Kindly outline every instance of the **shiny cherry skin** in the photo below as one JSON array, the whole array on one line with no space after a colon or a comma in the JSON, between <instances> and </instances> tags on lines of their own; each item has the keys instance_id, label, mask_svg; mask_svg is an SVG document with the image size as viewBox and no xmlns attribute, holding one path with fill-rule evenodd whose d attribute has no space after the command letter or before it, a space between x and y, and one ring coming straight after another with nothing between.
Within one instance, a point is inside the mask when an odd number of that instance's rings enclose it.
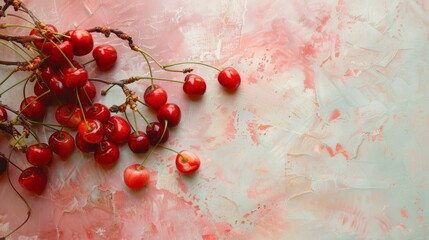
<instances>
[{"instance_id":1,"label":"shiny cherry skin","mask_svg":"<svg viewBox=\"0 0 429 240\"><path fill-rule=\"evenodd\" d=\"M138 133L134 132L129 135L128 144L129 147L132 152L137 153L144 153L148 151L150 147L150 144L148 136L143 132L139 131Z\"/></svg>"},{"instance_id":2,"label":"shiny cherry skin","mask_svg":"<svg viewBox=\"0 0 429 240\"><path fill-rule=\"evenodd\" d=\"M53 152L60 156L60 157L64 159L69 157L73 152L75 147L75 142L73 136L68 133L69 132L63 131L57 131L52 134L49 138L48 142Z\"/></svg>"},{"instance_id":3,"label":"shiny cherry skin","mask_svg":"<svg viewBox=\"0 0 429 240\"><path fill-rule=\"evenodd\" d=\"M150 86L145 90L144 95L144 100L147 105L151 108L155 110L157 110L163 106L167 101L168 96L166 91L161 87L157 85L154 85L153 88Z\"/></svg>"},{"instance_id":4,"label":"shiny cherry skin","mask_svg":"<svg viewBox=\"0 0 429 240\"><path fill-rule=\"evenodd\" d=\"M206 90L206 84L203 78L195 74L188 74L185 78L185 82L183 85L183 90L187 95L192 96L200 96L204 94Z\"/></svg>"},{"instance_id":5,"label":"shiny cherry skin","mask_svg":"<svg viewBox=\"0 0 429 240\"><path fill-rule=\"evenodd\" d=\"M55 113L55 118L58 123L64 126L71 128L76 128L80 123L83 119L83 115L82 110L78 107L70 103L68 103L63 105L59 105Z\"/></svg>"},{"instance_id":6,"label":"shiny cherry skin","mask_svg":"<svg viewBox=\"0 0 429 240\"><path fill-rule=\"evenodd\" d=\"M231 67L227 67L220 71L220 72L218 75L218 82L226 89L232 91L236 90L239 86L241 82L241 78L237 70Z\"/></svg>"},{"instance_id":7,"label":"shiny cherry skin","mask_svg":"<svg viewBox=\"0 0 429 240\"><path fill-rule=\"evenodd\" d=\"M101 142L94 153L94 157L96 162L101 165L107 167L116 164L119 158L120 154L118 146L112 142L106 140Z\"/></svg>"},{"instance_id":8,"label":"shiny cherry skin","mask_svg":"<svg viewBox=\"0 0 429 240\"><path fill-rule=\"evenodd\" d=\"M108 107L103 104L99 103L94 103L92 107L91 107L85 112L85 116L88 118L92 119L96 119L100 121L103 124L107 123L111 116L111 114Z\"/></svg>"},{"instance_id":9,"label":"shiny cherry skin","mask_svg":"<svg viewBox=\"0 0 429 240\"><path fill-rule=\"evenodd\" d=\"M65 84L68 88L72 88L83 87L88 81L88 75L87 71L83 68L78 68L73 71L64 73L64 76L63 76Z\"/></svg>"},{"instance_id":10,"label":"shiny cherry skin","mask_svg":"<svg viewBox=\"0 0 429 240\"><path fill-rule=\"evenodd\" d=\"M46 24L46 25L43 30L42 28L42 32L41 34L38 28L32 29L29 35L35 35L44 37L48 39L50 39L49 40L41 40L33 41L33 42L37 49L41 50L44 54L49 55L50 55L52 50L55 46L49 41L50 40L54 41L55 41L54 33L58 32L57 28L51 24Z\"/></svg>"},{"instance_id":11,"label":"shiny cherry skin","mask_svg":"<svg viewBox=\"0 0 429 240\"><path fill-rule=\"evenodd\" d=\"M58 73L57 69L53 66L49 64L47 64L43 66L41 70L41 76L40 76L43 81L44 82L49 85L49 84L51 77Z\"/></svg>"},{"instance_id":12,"label":"shiny cherry skin","mask_svg":"<svg viewBox=\"0 0 429 240\"><path fill-rule=\"evenodd\" d=\"M100 45L96 47L95 47L92 53L93 56L99 69L103 70L107 70L111 68L115 65L117 58L117 52L115 48L113 46L109 45Z\"/></svg>"},{"instance_id":13,"label":"shiny cherry skin","mask_svg":"<svg viewBox=\"0 0 429 240\"><path fill-rule=\"evenodd\" d=\"M74 54L76 56L83 56L89 53L93 50L94 42L91 33L85 30L81 29L79 29L68 32L69 37L70 36L69 40L73 46Z\"/></svg>"},{"instance_id":14,"label":"shiny cherry skin","mask_svg":"<svg viewBox=\"0 0 429 240\"><path fill-rule=\"evenodd\" d=\"M46 187L47 183L47 176L45 172L42 168L33 166L28 168L21 172L21 173L18 180L21 187L31 192L39 195L43 192Z\"/></svg>"},{"instance_id":15,"label":"shiny cherry skin","mask_svg":"<svg viewBox=\"0 0 429 240\"><path fill-rule=\"evenodd\" d=\"M54 100L54 95L52 91L50 91L49 86L44 82L40 80L36 80L38 81L35 81L33 89L34 93L41 101L47 105Z\"/></svg>"},{"instance_id":16,"label":"shiny cherry skin","mask_svg":"<svg viewBox=\"0 0 429 240\"><path fill-rule=\"evenodd\" d=\"M41 121L44 117L46 112L46 108L45 104L34 96L29 96L21 102L20 107L20 109L23 115L28 118L35 121Z\"/></svg>"},{"instance_id":17,"label":"shiny cherry skin","mask_svg":"<svg viewBox=\"0 0 429 240\"><path fill-rule=\"evenodd\" d=\"M61 43L57 43L57 45L53 47L51 53L50 52L49 62L56 66L66 65L69 64L67 60L67 59L70 61L74 58L73 47L69 40L68 42L67 40Z\"/></svg>"},{"instance_id":18,"label":"shiny cherry skin","mask_svg":"<svg viewBox=\"0 0 429 240\"><path fill-rule=\"evenodd\" d=\"M169 136L169 131L167 127L166 130L164 126L164 125L158 122L153 122L146 126L146 133L149 139L149 141L151 145L155 145L160 141L160 143L164 143L168 140ZM163 138L162 135L165 129L165 132Z\"/></svg>"},{"instance_id":19,"label":"shiny cherry skin","mask_svg":"<svg viewBox=\"0 0 429 240\"><path fill-rule=\"evenodd\" d=\"M181 118L181 111L178 105L177 105L173 103L167 103L160 108L157 113L157 118L159 122L164 123L166 119L168 123L168 127L173 127L177 126L180 122Z\"/></svg>"},{"instance_id":20,"label":"shiny cherry skin","mask_svg":"<svg viewBox=\"0 0 429 240\"><path fill-rule=\"evenodd\" d=\"M53 155L52 151L50 147L50 146L45 143L39 143L41 144L36 144L29 146L26 150L26 158L29 163L35 166L44 166L48 164L52 161Z\"/></svg>"},{"instance_id":21,"label":"shiny cherry skin","mask_svg":"<svg viewBox=\"0 0 429 240\"><path fill-rule=\"evenodd\" d=\"M95 119L87 119L86 124L83 120L78 126L78 131L79 133L85 141L89 143L94 144L101 142L103 140L105 133L105 129L101 122Z\"/></svg>"},{"instance_id":22,"label":"shiny cherry skin","mask_svg":"<svg viewBox=\"0 0 429 240\"><path fill-rule=\"evenodd\" d=\"M8 115L6 109L4 107L0 106L0 122L7 121L8 119Z\"/></svg>"},{"instance_id":23,"label":"shiny cherry skin","mask_svg":"<svg viewBox=\"0 0 429 240\"><path fill-rule=\"evenodd\" d=\"M85 85L82 87L78 88L78 95L82 105L84 106L82 107L86 107L91 105L92 101L95 97L97 92L95 85L90 81L87 81ZM72 97L74 102L77 102L77 98L76 94L73 94Z\"/></svg>"},{"instance_id":24,"label":"shiny cherry skin","mask_svg":"<svg viewBox=\"0 0 429 240\"><path fill-rule=\"evenodd\" d=\"M69 101L73 91L65 85L63 77L59 74L56 74L50 78L49 87L55 97L62 101Z\"/></svg>"},{"instance_id":25,"label":"shiny cherry skin","mask_svg":"<svg viewBox=\"0 0 429 240\"><path fill-rule=\"evenodd\" d=\"M8 163L9 163L7 158L3 155L5 154L0 153L0 176L2 176L6 171L8 167Z\"/></svg>"},{"instance_id":26,"label":"shiny cherry skin","mask_svg":"<svg viewBox=\"0 0 429 240\"><path fill-rule=\"evenodd\" d=\"M129 188L134 190L138 190L142 188L148 184L150 178L150 174L148 170L143 165L139 164L134 164L129 166L124 170L124 175L123 173L125 183Z\"/></svg>"},{"instance_id":27,"label":"shiny cherry skin","mask_svg":"<svg viewBox=\"0 0 429 240\"><path fill-rule=\"evenodd\" d=\"M79 133L77 133L75 137L75 143L77 148L82 152L86 153L95 152L98 146L98 144L91 144L85 141Z\"/></svg>"},{"instance_id":28,"label":"shiny cherry skin","mask_svg":"<svg viewBox=\"0 0 429 240\"><path fill-rule=\"evenodd\" d=\"M122 144L128 141L129 135L131 131L131 128L128 122L123 118L119 116L112 116L105 125L105 134L108 139L112 142L118 144Z\"/></svg>"},{"instance_id":29,"label":"shiny cherry skin","mask_svg":"<svg viewBox=\"0 0 429 240\"><path fill-rule=\"evenodd\" d=\"M184 174L191 174L198 170L200 166L200 159L192 152L188 150L182 150L177 154L175 163L178 170L180 172Z\"/></svg>"}]
</instances>

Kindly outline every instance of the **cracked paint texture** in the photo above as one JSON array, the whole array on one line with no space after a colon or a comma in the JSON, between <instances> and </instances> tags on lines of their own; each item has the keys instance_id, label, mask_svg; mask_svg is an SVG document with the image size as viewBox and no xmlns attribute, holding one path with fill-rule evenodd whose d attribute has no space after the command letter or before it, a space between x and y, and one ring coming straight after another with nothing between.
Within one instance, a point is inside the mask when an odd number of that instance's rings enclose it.
<instances>
[{"instance_id":1,"label":"cracked paint texture","mask_svg":"<svg viewBox=\"0 0 429 240\"><path fill-rule=\"evenodd\" d=\"M150 52L163 63L191 60L198 60L222 66L233 66L241 73L242 83L236 94L227 93L220 88L213 69L197 67L195 72L206 79L209 88L203 98L194 102L185 97L179 84L160 83L169 93L169 101L178 103L182 109L182 123L170 133L168 146L177 149L190 149L202 159L201 169L193 177L182 177L175 168L173 154L159 149L147 163L151 173L150 183L145 189L135 192L128 190L123 183L122 174L124 168L143 159L144 155L132 155L126 146L122 146L119 163L111 169L101 169L90 156L77 151L67 160L55 159L49 167L49 184L43 195L36 197L20 189L16 180L18 172L11 168L13 182L28 200L32 208L32 215L28 223L10 239L322 239L423 239L429 234L429 148L424 147L429 143L429 2L420 0L286 0L154 1L72 0L40 1L23 0L41 20L55 24L60 31L104 25L122 30L133 36L135 43ZM118 48L120 61L113 71L103 73L88 65L88 73L113 80L148 73L143 57L128 50L126 44L118 39L95 36L96 43L108 43ZM8 232L20 223L27 214L24 207L3 176L0 180L0 233ZM116 89L107 97L96 97L107 105L120 103L121 92ZM17 108L16 92L11 91L1 97L2 102ZM22 153L14 153L13 160L23 167L28 166ZM141 97L149 82L139 82L133 86ZM166 73L156 69L155 74L160 77L182 78L182 75ZM45 141L50 133L50 129L38 129ZM2 47L2 56L18 58ZM0 75L3 79L8 69L2 66ZM6 142L2 140L1 150L7 151Z\"/></svg>"}]
</instances>

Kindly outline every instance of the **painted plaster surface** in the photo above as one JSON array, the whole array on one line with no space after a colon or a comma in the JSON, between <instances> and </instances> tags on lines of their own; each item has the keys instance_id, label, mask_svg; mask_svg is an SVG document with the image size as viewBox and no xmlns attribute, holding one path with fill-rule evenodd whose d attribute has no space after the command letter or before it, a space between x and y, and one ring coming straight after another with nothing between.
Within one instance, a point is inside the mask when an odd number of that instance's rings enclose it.
<instances>
[{"instance_id":1,"label":"painted plaster surface","mask_svg":"<svg viewBox=\"0 0 429 240\"><path fill-rule=\"evenodd\" d=\"M219 87L213 69L197 68L196 72L208 81L208 90L201 100L191 101L183 94L180 84L161 83L169 92L169 99L179 104L183 110L182 123L171 132L168 146L179 150L190 149L202 159L202 166L194 177L180 177L174 165L174 154L161 149L146 163L151 172L150 184L143 190L136 192L128 190L122 180L123 169L130 164L143 160L144 156L131 154L123 145L119 163L114 168L106 170L99 167L91 157L77 151L66 161L57 159L50 165L49 184L43 196L35 197L21 190L33 209L30 221L10 239L328 239L427 239L429 215L429 69L429 2L422 0L280 0L274 1L244 0L194 1L185 0L141 1L86 0L25 1L38 17L62 30L106 25L123 30L133 36L137 44L150 52L163 63L190 60L198 60L222 66L234 66L242 75L242 84L236 94L228 94ZM120 61L113 71L106 73L97 72L94 67L89 67L89 73L112 80L148 73L143 58L127 49L125 43L114 38L106 39L98 35L97 43L108 42L118 48ZM6 178L0 178L0 233L9 232L25 218L26 209L9 185ZM98 99L106 104L120 103L121 92L113 91L109 97ZM10 91L1 99L14 107L19 103ZM17 152L13 156L20 166L26 166L25 156ZM140 97L149 83L142 82L134 85ZM157 70L155 74L160 77L183 77ZM41 129L40 133L46 139L50 131ZM2 48L2 56L14 56ZM3 139L1 149L8 149ZM18 173L11 169L14 180Z\"/></svg>"}]
</instances>

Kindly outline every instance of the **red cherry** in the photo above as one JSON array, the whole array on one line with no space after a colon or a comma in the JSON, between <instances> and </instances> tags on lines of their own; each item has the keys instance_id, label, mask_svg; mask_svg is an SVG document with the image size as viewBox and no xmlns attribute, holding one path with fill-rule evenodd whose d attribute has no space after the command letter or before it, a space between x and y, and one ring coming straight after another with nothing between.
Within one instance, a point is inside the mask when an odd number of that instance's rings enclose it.
<instances>
[{"instance_id":1,"label":"red cherry","mask_svg":"<svg viewBox=\"0 0 429 240\"><path fill-rule=\"evenodd\" d=\"M46 107L43 103L43 102L38 99L37 100L35 96L29 96L21 102L20 107L20 109L23 115L28 118L35 121L39 121L43 119L45 115L46 111Z\"/></svg>"},{"instance_id":2,"label":"red cherry","mask_svg":"<svg viewBox=\"0 0 429 240\"><path fill-rule=\"evenodd\" d=\"M87 71L83 68L78 68L71 72L66 72L63 77L64 79L64 81L67 87L72 88L83 87L88 81L88 75Z\"/></svg>"},{"instance_id":3,"label":"red cherry","mask_svg":"<svg viewBox=\"0 0 429 240\"><path fill-rule=\"evenodd\" d=\"M35 81L35 82L33 90L35 95L43 102L46 104L48 104L53 100L54 94L50 90L48 85L44 82L40 80ZM42 97L39 97L40 96Z\"/></svg>"},{"instance_id":4,"label":"red cherry","mask_svg":"<svg viewBox=\"0 0 429 240\"><path fill-rule=\"evenodd\" d=\"M184 174L190 174L198 170L200 166L200 160L194 153L187 150L181 150L178 155L177 153L175 164L176 162L176 166L179 171L180 172Z\"/></svg>"},{"instance_id":5,"label":"red cherry","mask_svg":"<svg viewBox=\"0 0 429 240\"><path fill-rule=\"evenodd\" d=\"M79 29L69 32L69 36L70 36L69 40L72 44L73 45L74 55L79 56L83 56L91 52L93 48L94 44L93 39L91 33L85 30Z\"/></svg>"},{"instance_id":6,"label":"red cherry","mask_svg":"<svg viewBox=\"0 0 429 240\"><path fill-rule=\"evenodd\" d=\"M100 142L100 143L96 150L94 154L95 161L101 165L104 166L110 166L114 164L118 161L119 157L120 154L119 149L115 144L107 140Z\"/></svg>"},{"instance_id":7,"label":"red cherry","mask_svg":"<svg viewBox=\"0 0 429 240\"><path fill-rule=\"evenodd\" d=\"M166 119L168 123L168 127L173 127L178 125L181 119L181 111L178 105L177 105L173 103L168 103L164 105L158 110L157 117L158 121L162 123L163 123Z\"/></svg>"},{"instance_id":8,"label":"red cherry","mask_svg":"<svg viewBox=\"0 0 429 240\"><path fill-rule=\"evenodd\" d=\"M67 158L71 155L74 150L74 148L75 144L74 139L68 132L62 131L57 131L52 134L49 138L48 142L53 152L60 156L62 158Z\"/></svg>"},{"instance_id":9,"label":"red cherry","mask_svg":"<svg viewBox=\"0 0 429 240\"><path fill-rule=\"evenodd\" d=\"M0 122L7 121L8 119L8 115L6 109L4 107L0 106Z\"/></svg>"},{"instance_id":10,"label":"red cherry","mask_svg":"<svg viewBox=\"0 0 429 240\"><path fill-rule=\"evenodd\" d=\"M127 186L131 189L136 190L140 189L149 183L150 175L149 171L142 165L140 164L134 164L129 166L124 170L124 181Z\"/></svg>"},{"instance_id":11,"label":"red cherry","mask_svg":"<svg viewBox=\"0 0 429 240\"><path fill-rule=\"evenodd\" d=\"M78 95L82 105L85 107L91 105L92 101L95 97L97 92L95 85L90 81L87 81L85 85L83 87L79 88L78 89ZM74 94L72 95L75 102L77 102L77 99L76 94Z\"/></svg>"},{"instance_id":12,"label":"red cherry","mask_svg":"<svg viewBox=\"0 0 429 240\"><path fill-rule=\"evenodd\" d=\"M75 142L78 149L82 152L88 153L91 152L95 152L95 151L98 146L98 144L91 144L85 141L79 133L77 133L75 138Z\"/></svg>"},{"instance_id":13,"label":"red cherry","mask_svg":"<svg viewBox=\"0 0 429 240\"><path fill-rule=\"evenodd\" d=\"M95 47L92 53L98 67L102 70L106 70L111 68L116 62L117 58L117 54L116 50L113 46L107 45L101 45L96 47Z\"/></svg>"},{"instance_id":14,"label":"red cherry","mask_svg":"<svg viewBox=\"0 0 429 240\"><path fill-rule=\"evenodd\" d=\"M100 121L103 124L107 123L107 122L110 118L111 115L108 107L100 103L94 103L93 106L86 111L85 116L90 119L96 119Z\"/></svg>"},{"instance_id":15,"label":"red cherry","mask_svg":"<svg viewBox=\"0 0 429 240\"><path fill-rule=\"evenodd\" d=\"M206 90L206 84L203 78L195 74L188 74L185 78L185 82L183 86L183 90L187 95L192 96L200 96L204 94Z\"/></svg>"},{"instance_id":16,"label":"red cherry","mask_svg":"<svg viewBox=\"0 0 429 240\"><path fill-rule=\"evenodd\" d=\"M19 184L25 189L36 194L40 195L44 190L47 184L47 178L46 174L42 168L36 167L30 167L21 172L21 173L19 177Z\"/></svg>"},{"instance_id":17,"label":"red cherry","mask_svg":"<svg viewBox=\"0 0 429 240\"><path fill-rule=\"evenodd\" d=\"M63 41L62 43L58 43L57 45L52 48L51 53L49 58L49 62L57 66L59 66L69 64L67 60L67 58L70 62L74 57L72 44L68 41Z\"/></svg>"},{"instance_id":18,"label":"red cherry","mask_svg":"<svg viewBox=\"0 0 429 240\"><path fill-rule=\"evenodd\" d=\"M218 80L221 85L228 90L234 91L235 90L238 88L241 82L241 78L239 74L235 69L231 67L224 68L226 69L221 70L218 76Z\"/></svg>"},{"instance_id":19,"label":"red cherry","mask_svg":"<svg viewBox=\"0 0 429 240\"><path fill-rule=\"evenodd\" d=\"M8 162L9 163L7 158L2 154L0 152L0 176L2 176L6 171L8 166Z\"/></svg>"},{"instance_id":20,"label":"red cherry","mask_svg":"<svg viewBox=\"0 0 429 240\"><path fill-rule=\"evenodd\" d=\"M55 117L58 123L67 127L74 128L76 128L83 119L83 115L82 110L78 107L77 107L72 104L68 103L68 104L58 106L58 107L55 113Z\"/></svg>"},{"instance_id":21,"label":"red cherry","mask_svg":"<svg viewBox=\"0 0 429 240\"><path fill-rule=\"evenodd\" d=\"M151 122L146 128L146 133L149 139L151 145L156 145L161 138L163 131L164 133L164 128L165 130L165 132L160 143L163 143L167 141L169 136L169 132L168 128L166 129L165 129L164 125L158 122Z\"/></svg>"},{"instance_id":22,"label":"red cherry","mask_svg":"<svg viewBox=\"0 0 429 240\"><path fill-rule=\"evenodd\" d=\"M101 142L103 140L105 132L105 129L101 122L97 120L93 119L88 119L85 124L85 121L82 121L78 126L78 131L79 133L85 141L89 143L94 144Z\"/></svg>"},{"instance_id":23,"label":"red cherry","mask_svg":"<svg viewBox=\"0 0 429 240\"><path fill-rule=\"evenodd\" d=\"M80 63L74 60L71 60L72 66L69 64L64 65L60 66L60 71L63 73L61 74L72 73L77 69L84 68Z\"/></svg>"},{"instance_id":24,"label":"red cherry","mask_svg":"<svg viewBox=\"0 0 429 240\"><path fill-rule=\"evenodd\" d=\"M150 144L148 136L143 132L139 131L138 133L134 132L129 135L128 144L128 145L132 152L137 153L144 153L148 151L150 146Z\"/></svg>"},{"instance_id":25,"label":"red cherry","mask_svg":"<svg viewBox=\"0 0 429 240\"><path fill-rule=\"evenodd\" d=\"M49 85L49 84L51 77L58 73L58 72L52 65L48 64L46 64L46 65L42 67L41 72L41 77L43 81L44 82Z\"/></svg>"},{"instance_id":26,"label":"red cherry","mask_svg":"<svg viewBox=\"0 0 429 240\"><path fill-rule=\"evenodd\" d=\"M45 143L39 143L41 144L37 144L29 146L26 151L26 158L29 163L35 166L42 166L46 165L52 161L53 156L51 148Z\"/></svg>"},{"instance_id":27,"label":"red cherry","mask_svg":"<svg viewBox=\"0 0 429 240\"><path fill-rule=\"evenodd\" d=\"M108 139L112 142L117 144L121 144L127 142L128 140L131 129L129 124L124 118L117 116L112 116L105 125L105 134Z\"/></svg>"},{"instance_id":28,"label":"red cherry","mask_svg":"<svg viewBox=\"0 0 429 240\"><path fill-rule=\"evenodd\" d=\"M57 29L54 25L50 24L46 24L42 29L41 27L42 32L40 34L39 29L40 28L35 28L31 30L30 35L38 35L43 36L52 40L54 40L54 34L59 32L58 31Z\"/></svg>"},{"instance_id":29,"label":"red cherry","mask_svg":"<svg viewBox=\"0 0 429 240\"><path fill-rule=\"evenodd\" d=\"M54 45L48 40L55 41L54 33L57 33L58 31L55 26L54 26L50 24L46 24L46 25L42 30L43 35L40 33L38 28L32 29L29 35L34 35L41 36L45 38L44 40L40 40L34 41L33 42L37 48L47 55L51 55L50 54Z\"/></svg>"},{"instance_id":30,"label":"red cherry","mask_svg":"<svg viewBox=\"0 0 429 240\"><path fill-rule=\"evenodd\" d=\"M62 76L58 74L55 74L55 75L51 77L49 85L49 87L53 94L59 99L63 101L69 101L71 96L72 90L65 85L64 80Z\"/></svg>"},{"instance_id":31,"label":"red cherry","mask_svg":"<svg viewBox=\"0 0 429 240\"><path fill-rule=\"evenodd\" d=\"M154 85L152 90L152 86L149 86L145 91L144 96L144 100L147 105L151 108L157 110L163 106L167 101L167 93L164 89L157 85Z\"/></svg>"}]
</instances>

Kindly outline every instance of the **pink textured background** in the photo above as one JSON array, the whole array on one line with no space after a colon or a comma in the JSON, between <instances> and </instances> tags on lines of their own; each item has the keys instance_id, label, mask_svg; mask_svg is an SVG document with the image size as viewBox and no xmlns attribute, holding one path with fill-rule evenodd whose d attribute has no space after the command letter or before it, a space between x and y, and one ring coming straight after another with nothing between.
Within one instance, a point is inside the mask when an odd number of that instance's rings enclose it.
<instances>
[{"instance_id":1,"label":"pink textured background","mask_svg":"<svg viewBox=\"0 0 429 240\"><path fill-rule=\"evenodd\" d=\"M140 192L129 191L122 181L122 171L126 166L142 160L144 156L131 154L126 146L122 147L120 162L110 170L101 169L90 157L77 152L67 162L56 159L50 167L49 186L42 196L37 197L24 193L33 209L32 218L12 239L424 239L428 234L429 204L429 147L428 69L429 61L429 4L421 0L368 0L356 1L334 0L284 0L270 1L248 0L192 1L187 0L141 1L85 0L28 1L24 1L39 18L54 24L62 31L75 27L86 28L105 25L123 30L133 36L136 43L150 52L163 63L187 60L198 60L222 66L234 66L242 75L242 85L235 94L227 94L217 85L216 74L212 69L199 68L194 72L205 77L209 87L206 94L200 101L190 101L183 93L179 84L161 83L169 92L169 100L179 104L183 111L182 124L172 131L168 146L178 150L191 149L202 159L202 165L195 177L182 177L175 171L173 154L161 149L146 163L152 174L149 186ZM117 80L147 73L143 58L127 49L123 42L114 38L106 39L99 36L96 43L109 42L119 49L120 65L106 75L90 67L90 74ZM8 232L21 222L25 215L25 208L3 177L0 181L0 232ZM121 93L114 90L108 98L99 98L106 104L118 103ZM15 107L20 101L10 92L1 98L3 102ZM26 166L25 157L19 153L13 155L20 166ZM155 76L181 78L179 74L167 74L157 70ZM139 83L133 87L141 95L148 83ZM2 48L2 56L13 56ZM42 137L51 132L40 129ZM1 149L8 149L3 139ZM17 171L10 169L16 180Z\"/></svg>"}]
</instances>

